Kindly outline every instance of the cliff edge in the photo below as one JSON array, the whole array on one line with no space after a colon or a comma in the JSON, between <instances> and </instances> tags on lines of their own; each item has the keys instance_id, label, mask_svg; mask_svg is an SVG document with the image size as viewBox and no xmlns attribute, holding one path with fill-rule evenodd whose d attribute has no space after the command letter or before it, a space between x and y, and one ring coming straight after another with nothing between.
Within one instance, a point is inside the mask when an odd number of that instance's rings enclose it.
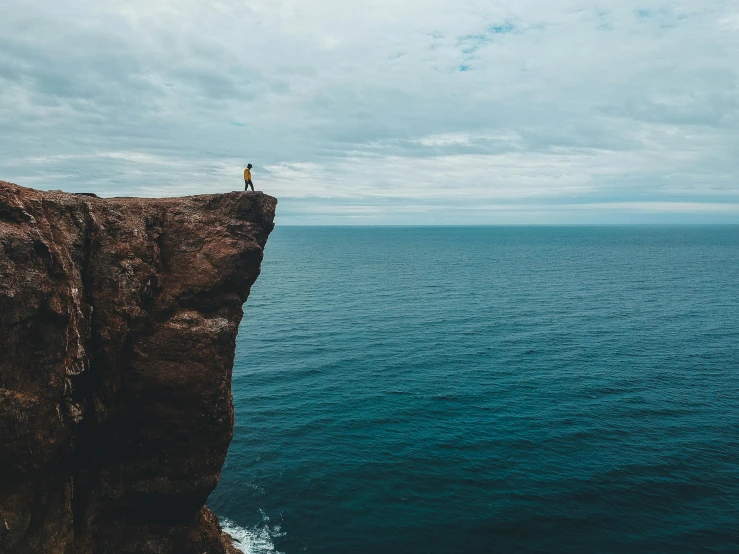
<instances>
[{"instance_id":1,"label":"cliff edge","mask_svg":"<svg viewBox=\"0 0 739 554\"><path fill-rule=\"evenodd\" d=\"M243 314L242 306L260 272L263 250L272 227L277 200L261 193L235 193L164 199L119 198L102 199L86 195L36 191L0 181L0 553L109 554L223 554L236 552L204 502L217 484L233 431L231 377L238 326Z\"/></svg>"}]
</instances>

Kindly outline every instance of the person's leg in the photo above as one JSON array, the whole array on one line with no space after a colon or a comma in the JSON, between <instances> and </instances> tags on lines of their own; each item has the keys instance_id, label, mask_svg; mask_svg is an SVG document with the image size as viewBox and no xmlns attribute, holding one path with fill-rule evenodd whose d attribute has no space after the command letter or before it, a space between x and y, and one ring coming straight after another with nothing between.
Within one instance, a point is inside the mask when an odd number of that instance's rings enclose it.
<instances>
[{"instance_id":1,"label":"person's leg","mask_svg":"<svg viewBox=\"0 0 739 554\"><path fill-rule=\"evenodd\" d=\"M250 179L248 182L249 187L250 185L252 190L254 193L254 188L253 183Z\"/></svg>"},{"instance_id":2,"label":"person's leg","mask_svg":"<svg viewBox=\"0 0 739 554\"><path fill-rule=\"evenodd\" d=\"M248 180L245 180L245 191L248 191Z\"/></svg>"}]
</instances>

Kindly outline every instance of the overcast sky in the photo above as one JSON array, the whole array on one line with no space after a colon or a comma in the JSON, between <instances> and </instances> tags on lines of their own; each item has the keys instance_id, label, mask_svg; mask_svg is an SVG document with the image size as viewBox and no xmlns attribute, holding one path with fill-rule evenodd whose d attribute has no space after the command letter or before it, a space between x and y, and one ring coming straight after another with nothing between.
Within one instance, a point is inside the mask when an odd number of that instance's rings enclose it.
<instances>
[{"instance_id":1,"label":"overcast sky","mask_svg":"<svg viewBox=\"0 0 739 554\"><path fill-rule=\"evenodd\" d=\"M252 162L255 187L279 198L279 224L496 224L519 223L739 222L739 0L365 0L125 0L0 0L0 178L35 188L95 192L101 195L171 196L243 189L243 165Z\"/></svg>"}]
</instances>

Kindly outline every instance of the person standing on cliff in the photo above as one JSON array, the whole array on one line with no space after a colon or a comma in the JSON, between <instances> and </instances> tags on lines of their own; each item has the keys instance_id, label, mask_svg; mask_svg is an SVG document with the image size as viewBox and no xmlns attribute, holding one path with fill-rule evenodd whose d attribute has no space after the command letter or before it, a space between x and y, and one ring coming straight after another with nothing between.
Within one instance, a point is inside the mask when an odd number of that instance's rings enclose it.
<instances>
[{"instance_id":1,"label":"person standing on cliff","mask_svg":"<svg viewBox=\"0 0 739 554\"><path fill-rule=\"evenodd\" d=\"M254 187L252 181L251 172L252 164L249 163L245 169L244 169L245 191L248 191L248 187L251 186L252 191L254 191Z\"/></svg>"}]
</instances>

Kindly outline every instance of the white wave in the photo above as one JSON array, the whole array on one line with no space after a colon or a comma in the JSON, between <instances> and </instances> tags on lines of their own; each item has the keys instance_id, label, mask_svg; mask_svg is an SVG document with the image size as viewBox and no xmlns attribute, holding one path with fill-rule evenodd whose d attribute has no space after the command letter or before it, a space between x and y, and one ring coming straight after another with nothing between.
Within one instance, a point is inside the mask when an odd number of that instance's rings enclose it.
<instances>
[{"instance_id":1,"label":"white wave","mask_svg":"<svg viewBox=\"0 0 739 554\"><path fill-rule=\"evenodd\" d=\"M272 538L274 531L275 536L280 536L280 528L276 527L273 531L268 526L248 528L242 527L227 518L219 518L223 531L231 535L235 542L235 546L244 552L244 554L285 554L275 550L274 542Z\"/></svg>"}]
</instances>

